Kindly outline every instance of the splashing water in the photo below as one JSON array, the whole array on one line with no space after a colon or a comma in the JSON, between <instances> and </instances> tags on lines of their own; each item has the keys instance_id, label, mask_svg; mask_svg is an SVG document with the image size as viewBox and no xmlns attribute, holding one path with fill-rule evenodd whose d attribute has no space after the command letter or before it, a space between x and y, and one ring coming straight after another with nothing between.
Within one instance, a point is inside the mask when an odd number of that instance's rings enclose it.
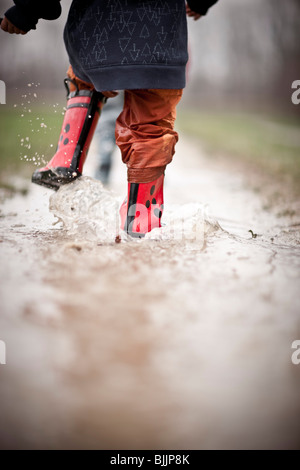
<instances>
[{"instance_id":1,"label":"splashing water","mask_svg":"<svg viewBox=\"0 0 300 470\"><path fill-rule=\"evenodd\" d=\"M62 187L50 197L50 210L63 224L64 229L72 236L78 239L83 239L91 241L113 242L119 231L118 215L119 202L113 194L104 188L101 182L89 177L81 177L73 182Z\"/></svg>"},{"instance_id":2,"label":"splashing water","mask_svg":"<svg viewBox=\"0 0 300 470\"><path fill-rule=\"evenodd\" d=\"M119 210L122 200L113 193L104 188L101 182L89 177L83 176L71 183L62 187L50 197L50 211L56 216L70 236L75 237L75 239L111 243L121 234L122 241L142 242L138 239L133 239L120 230ZM144 241L182 241L195 243L198 248L203 246L205 237L211 233L222 229L216 220L209 215L207 206L193 203L194 204L170 205L164 213L163 227L155 229L146 235Z\"/></svg>"},{"instance_id":3,"label":"splashing water","mask_svg":"<svg viewBox=\"0 0 300 470\"><path fill-rule=\"evenodd\" d=\"M22 135L18 134L20 146L20 151L19 156L21 161L34 164L36 166L44 166L47 162L49 158L45 158L44 152L46 154L48 145L45 144L42 136L49 134L51 132L52 128L44 122L45 118L41 116L34 117L34 113L36 112L36 106L40 97L37 90L40 85L41 84L32 82L27 84L28 89L24 93L20 95L20 102L14 104L14 108L20 108L20 118L23 122L21 128ZM50 105L43 101L42 105L47 113L49 113L49 108L51 105L51 113L57 113L56 107L59 107L59 103ZM30 133L30 138L24 135L26 127L26 133ZM33 148L38 150L33 152ZM33 87L37 89L34 92ZM52 148L55 146L51 145L49 146Z\"/></svg>"}]
</instances>

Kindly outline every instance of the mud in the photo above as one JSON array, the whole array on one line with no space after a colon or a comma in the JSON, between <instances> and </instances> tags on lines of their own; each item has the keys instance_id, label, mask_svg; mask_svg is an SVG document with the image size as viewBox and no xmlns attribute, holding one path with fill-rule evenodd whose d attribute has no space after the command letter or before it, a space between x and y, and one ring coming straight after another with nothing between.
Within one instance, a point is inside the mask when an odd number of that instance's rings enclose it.
<instances>
[{"instance_id":1,"label":"mud","mask_svg":"<svg viewBox=\"0 0 300 470\"><path fill-rule=\"evenodd\" d=\"M0 216L1 302L0 339L6 343L6 365L0 365L0 448L190 449L243 448L300 448L300 366L292 363L292 341L300 339L299 298L300 251L300 210L296 200L291 212L277 202L270 210L263 190L253 191L249 174L210 159L194 144L183 139L179 145L175 161L168 169L166 181L164 227L141 241L131 241L119 232L116 220L117 208L126 192L126 172L119 162L115 164L111 188L107 190L87 176L55 193L33 185L26 196L19 194L2 202ZM121 243L115 243L116 236L121 236Z\"/></svg>"}]
</instances>

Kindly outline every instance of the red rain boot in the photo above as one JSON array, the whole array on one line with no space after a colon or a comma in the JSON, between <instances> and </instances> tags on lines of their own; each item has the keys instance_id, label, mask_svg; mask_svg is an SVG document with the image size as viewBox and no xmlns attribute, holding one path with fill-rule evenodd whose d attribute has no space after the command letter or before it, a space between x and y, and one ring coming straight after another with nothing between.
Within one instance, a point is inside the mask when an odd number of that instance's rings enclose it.
<instances>
[{"instance_id":1,"label":"red rain boot","mask_svg":"<svg viewBox=\"0 0 300 470\"><path fill-rule=\"evenodd\" d=\"M81 175L84 162L85 162L90 144L104 103L106 99L101 93L94 91L82 90L78 90L75 82L68 78L64 81L68 92L67 107L58 144L57 150L54 156L45 167L35 171L32 176L32 182L53 189L57 190L61 185L69 183ZM76 86L77 90L71 93L68 86L69 80Z\"/></svg>"},{"instance_id":2,"label":"red rain boot","mask_svg":"<svg viewBox=\"0 0 300 470\"><path fill-rule=\"evenodd\" d=\"M164 175L161 175L158 179L150 183L128 183L128 198L125 200L120 209L121 224L121 228L134 238L141 238L145 236L145 234L156 228L161 227L161 219L164 207L163 194Z\"/></svg>"}]
</instances>

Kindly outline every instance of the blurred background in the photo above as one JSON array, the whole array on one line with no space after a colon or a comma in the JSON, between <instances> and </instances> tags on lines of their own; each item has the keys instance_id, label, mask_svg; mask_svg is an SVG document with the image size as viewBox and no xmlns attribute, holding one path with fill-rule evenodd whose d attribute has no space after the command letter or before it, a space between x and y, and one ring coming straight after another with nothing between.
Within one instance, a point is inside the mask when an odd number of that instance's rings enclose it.
<instances>
[{"instance_id":1,"label":"blurred background","mask_svg":"<svg viewBox=\"0 0 300 470\"><path fill-rule=\"evenodd\" d=\"M275 175L290 175L294 183L299 183L299 107L291 102L293 80L300 79L300 0L243 0L220 0L219 4L211 9L206 17L197 22L189 20L190 44L190 61L188 69L188 83L178 114L178 125L184 132L200 138L212 155L221 152L229 158L236 158L253 163ZM0 32L1 55L0 78L7 84L7 104L0 106L0 154L1 174L13 165L19 165L21 160L23 170L31 171L34 163L38 165L50 157L59 131L61 115L65 100L65 91L62 83L68 63L62 37L63 30L71 0L62 0L63 14L59 20L52 22L40 21L37 30L23 37L10 35ZM1 0L1 17L11 4L12 0ZM37 127L35 122L43 117L47 127ZM27 138L30 131L30 147L20 139Z\"/></svg>"}]
</instances>

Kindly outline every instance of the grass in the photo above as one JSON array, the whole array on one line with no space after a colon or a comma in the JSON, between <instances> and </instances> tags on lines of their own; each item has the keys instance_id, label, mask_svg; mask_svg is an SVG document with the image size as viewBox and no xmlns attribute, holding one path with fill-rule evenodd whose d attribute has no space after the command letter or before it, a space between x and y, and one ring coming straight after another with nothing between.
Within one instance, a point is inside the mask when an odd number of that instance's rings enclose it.
<instances>
[{"instance_id":1,"label":"grass","mask_svg":"<svg viewBox=\"0 0 300 470\"><path fill-rule=\"evenodd\" d=\"M181 110L178 114L178 124L181 131L187 134L200 139L210 156L220 154L235 161L250 163L277 178L288 176L294 186L299 186L300 176L300 120L281 117L266 118L257 115L203 112ZM36 168L45 164L54 154L63 117L61 106L54 107L46 105L32 107L31 112L25 109L0 106L0 185L4 186L8 183L7 177L11 175L18 175L29 177Z\"/></svg>"},{"instance_id":2,"label":"grass","mask_svg":"<svg viewBox=\"0 0 300 470\"><path fill-rule=\"evenodd\" d=\"M43 166L54 153L62 121L61 108L54 109L46 106L33 108L31 112L17 108L10 108L7 106L0 106L0 186L6 188L8 176L17 175L27 177L39 166Z\"/></svg>"},{"instance_id":3,"label":"grass","mask_svg":"<svg viewBox=\"0 0 300 470\"><path fill-rule=\"evenodd\" d=\"M211 113L206 113L195 111L184 111L177 114L179 129L184 133L200 139L205 149L211 154L221 154L228 158L251 164L277 178L288 177L295 187L300 183L300 120L281 118L277 116L273 118L249 114Z\"/></svg>"}]
</instances>

